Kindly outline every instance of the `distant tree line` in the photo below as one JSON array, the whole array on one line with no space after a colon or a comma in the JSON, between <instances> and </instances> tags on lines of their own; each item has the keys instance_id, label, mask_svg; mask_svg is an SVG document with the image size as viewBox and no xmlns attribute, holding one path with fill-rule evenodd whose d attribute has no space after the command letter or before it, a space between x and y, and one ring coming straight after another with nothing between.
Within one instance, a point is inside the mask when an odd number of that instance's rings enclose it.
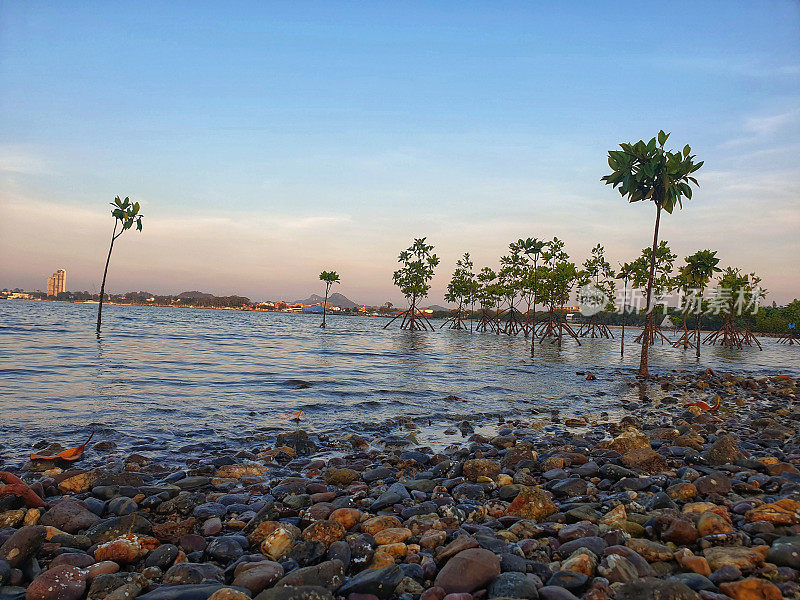
<instances>
[{"instance_id":1,"label":"distant tree line","mask_svg":"<svg viewBox=\"0 0 800 600\"><path fill-rule=\"evenodd\" d=\"M148 304L216 308L245 308L251 306L252 302L249 298L235 295L227 296L182 297L168 295L164 296L160 295L154 295L147 292L133 292L119 295L111 295L110 300L115 303L120 304Z\"/></svg>"},{"instance_id":2,"label":"distant tree line","mask_svg":"<svg viewBox=\"0 0 800 600\"><path fill-rule=\"evenodd\" d=\"M158 295L147 292L128 292L123 294L105 294L105 300L117 304L144 305L162 305L217 308L248 308L254 305L249 298L235 295L226 296L182 297L170 295ZM66 291L58 294L55 299L59 301L77 302L100 301L100 294L94 294L87 291ZM30 292L34 298L46 299L48 298L44 292Z\"/></svg>"}]
</instances>

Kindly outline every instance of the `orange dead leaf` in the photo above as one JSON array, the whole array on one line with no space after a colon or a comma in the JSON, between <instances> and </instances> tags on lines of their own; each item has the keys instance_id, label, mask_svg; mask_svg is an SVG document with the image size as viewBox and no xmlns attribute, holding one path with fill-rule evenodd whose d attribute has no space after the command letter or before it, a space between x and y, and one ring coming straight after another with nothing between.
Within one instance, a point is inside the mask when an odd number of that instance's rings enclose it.
<instances>
[{"instance_id":1,"label":"orange dead leaf","mask_svg":"<svg viewBox=\"0 0 800 600\"><path fill-rule=\"evenodd\" d=\"M51 456L46 456L33 454L29 455L31 460L59 460L71 462L75 461L81 458L85 448L94 435L93 431L87 441L80 445L63 451L57 455Z\"/></svg>"},{"instance_id":2,"label":"orange dead leaf","mask_svg":"<svg viewBox=\"0 0 800 600\"><path fill-rule=\"evenodd\" d=\"M717 396L716 401L714 405L710 405L703 401L693 402L687 405L697 407L705 411L715 411L719 409L721 400L719 396Z\"/></svg>"}]
</instances>

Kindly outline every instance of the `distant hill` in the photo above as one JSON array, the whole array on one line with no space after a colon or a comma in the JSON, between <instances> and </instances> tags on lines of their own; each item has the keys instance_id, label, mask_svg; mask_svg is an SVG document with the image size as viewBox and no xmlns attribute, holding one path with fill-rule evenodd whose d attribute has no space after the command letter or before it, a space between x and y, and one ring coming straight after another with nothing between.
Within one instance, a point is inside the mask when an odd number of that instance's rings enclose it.
<instances>
[{"instance_id":1,"label":"distant hill","mask_svg":"<svg viewBox=\"0 0 800 600\"><path fill-rule=\"evenodd\" d=\"M339 307L340 308L355 308L360 306L340 293L334 293L329 296L328 301L330 305ZM311 296L305 299L297 300L297 303L308 304L317 304L324 301L324 297L320 296L316 294L312 294Z\"/></svg>"},{"instance_id":2,"label":"distant hill","mask_svg":"<svg viewBox=\"0 0 800 600\"><path fill-rule=\"evenodd\" d=\"M185 299L207 299L215 297L213 294L200 292L201 291L188 291L180 293L175 297Z\"/></svg>"},{"instance_id":3,"label":"distant hill","mask_svg":"<svg viewBox=\"0 0 800 600\"><path fill-rule=\"evenodd\" d=\"M449 311L453 309L451 309L440 305L435 304L427 307L425 307L436 312L443 311Z\"/></svg>"}]
</instances>

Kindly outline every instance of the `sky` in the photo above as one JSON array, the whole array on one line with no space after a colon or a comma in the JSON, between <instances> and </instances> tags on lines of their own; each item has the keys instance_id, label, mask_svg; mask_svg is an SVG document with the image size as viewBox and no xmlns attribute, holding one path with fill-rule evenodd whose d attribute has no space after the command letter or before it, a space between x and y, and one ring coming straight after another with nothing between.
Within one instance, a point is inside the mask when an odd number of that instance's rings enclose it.
<instances>
[{"instance_id":1,"label":"sky","mask_svg":"<svg viewBox=\"0 0 800 600\"><path fill-rule=\"evenodd\" d=\"M391 282L399 252L424 235L441 258L429 299L439 304L457 257L470 251L477 266L496 266L509 243L521 237L562 238L573 260L583 262L596 242L603 243L611 264L632 259L652 241L653 205L629 203L599 179L608 172L607 153L621 142L648 139L664 128L677 149L688 143L703 165L693 200L662 220L661 235L681 258L705 247L718 250L723 263L761 274L771 302L785 303L800 294L800 2L314 2L0 2L0 288L45 289L47 275L65 267L68 289L98 291L113 223L109 203L118 194L141 202L144 232L128 232L115 243L106 291L145 290L161 294L192 290L262 299L294 299L321 292L320 270L337 270L343 282L336 289L357 302L399 304L402 298Z\"/></svg>"}]
</instances>

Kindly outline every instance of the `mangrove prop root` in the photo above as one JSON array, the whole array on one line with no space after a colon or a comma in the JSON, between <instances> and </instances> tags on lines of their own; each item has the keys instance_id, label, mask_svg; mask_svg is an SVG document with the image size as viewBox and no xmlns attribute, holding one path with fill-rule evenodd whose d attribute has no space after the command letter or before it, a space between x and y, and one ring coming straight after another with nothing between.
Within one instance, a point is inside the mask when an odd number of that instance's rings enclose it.
<instances>
[{"instance_id":1,"label":"mangrove prop root","mask_svg":"<svg viewBox=\"0 0 800 600\"><path fill-rule=\"evenodd\" d=\"M519 317L523 315L512 305L506 314L508 314L503 333L514 336L525 329L523 320Z\"/></svg>"},{"instance_id":2,"label":"mangrove prop root","mask_svg":"<svg viewBox=\"0 0 800 600\"><path fill-rule=\"evenodd\" d=\"M392 318L383 328L386 329L392 323L399 318L402 317L400 329L417 330L426 330L435 331L435 329L426 316L412 305L412 308L408 309Z\"/></svg>"},{"instance_id":3,"label":"mangrove prop root","mask_svg":"<svg viewBox=\"0 0 800 600\"><path fill-rule=\"evenodd\" d=\"M563 316L559 315L557 319L555 315L555 309L551 308L548 315L548 320L540 323L540 329L538 333L534 332L534 335L538 335L541 342L549 338L552 344L556 344L561 345L564 332L574 339L576 343L580 346L581 344L576 333L567 322L563 320Z\"/></svg>"},{"instance_id":4,"label":"mangrove prop root","mask_svg":"<svg viewBox=\"0 0 800 600\"><path fill-rule=\"evenodd\" d=\"M679 330L683 333L672 345L676 348L682 348L685 350L689 348L697 348L697 341L693 338L697 337L699 340L699 334L696 335L695 330L690 330L684 325L683 329Z\"/></svg>"},{"instance_id":5,"label":"mangrove prop root","mask_svg":"<svg viewBox=\"0 0 800 600\"><path fill-rule=\"evenodd\" d=\"M494 332L497 320L495 316L489 308L482 308L480 318L476 327L476 331L483 332L488 332L486 331Z\"/></svg>"},{"instance_id":6,"label":"mangrove prop root","mask_svg":"<svg viewBox=\"0 0 800 600\"><path fill-rule=\"evenodd\" d=\"M468 329L468 328L465 322L465 317L464 312L459 308L449 317L441 324L440 329L445 327L445 326L449 325L448 329L460 330L464 330Z\"/></svg>"},{"instance_id":7,"label":"mangrove prop root","mask_svg":"<svg viewBox=\"0 0 800 600\"><path fill-rule=\"evenodd\" d=\"M26 484L15 475L6 471L0 471L0 481L6 484L4 487L0 488L0 498L12 495L22 499L26 506L30 508L40 508L45 506L45 502Z\"/></svg>"},{"instance_id":8,"label":"mangrove prop root","mask_svg":"<svg viewBox=\"0 0 800 600\"><path fill-rule=\"evenodd\" d=\"M756 345L761 351L763 349L759 341L747 327L737 328L732 317L727 317L721 329L710 334L703 340L703 344L709 343L714 346L718 341L724 347L741 349L745 346L751 346Z\"/></svg>"},{"instance_id":9,"label":"mangrove prop root","mask_svg":"<svg viewBox=\"0 0 800 600\"><path fill-rule=\"evenodd\" d=\"M592 316L589 321L582 324L581 325L578 332L578 337L584 337L613 339L614 337L611 331L602 319Z\"/></svg>"},{"instance_id":10,"label":"mangrove prop root","mask_svg":"<svg viewBox=\"0 0 800 600\"><path fill-rule=\"evenodd\" d=\"M650 346L655 344L656 339L660 339L662 346L665 341L672 346L672 341L666 336L661 328L658 324L654 322L649 332L650 336L649 342ZM643 330L634 340L635 343L641 343L645 330Z\"/></svg>"}]
</instances>

